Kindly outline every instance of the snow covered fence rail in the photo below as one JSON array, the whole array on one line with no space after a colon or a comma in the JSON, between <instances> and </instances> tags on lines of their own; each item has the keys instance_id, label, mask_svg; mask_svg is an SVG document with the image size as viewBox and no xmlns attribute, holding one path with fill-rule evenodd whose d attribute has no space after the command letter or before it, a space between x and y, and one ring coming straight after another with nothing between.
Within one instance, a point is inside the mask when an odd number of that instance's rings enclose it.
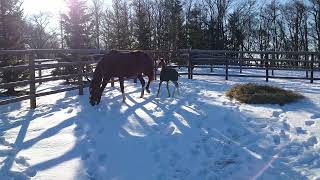
<instances>
[{"instance_id":1,"label":"snow covered fence rail","mask_svg":"<svg viewBox=\"0 0 320 180\"><path fill-rule=\"evenodd\" d=\"M265 78L267 82L270 78L293 79L308 79L312 84L314 80L320 80L320 78L314 77L314 71L320 71L320 52L284 52L262 51L236 51L214 50L205 50L191 49L189 50L185 50L189 55L188 78L193 80L193 75L201 75L224 76L227 81L229 76L238 77L256 77ZM275 76L274 73L275 70L300 71L305 71L306 74L305 77L281 76ZM194 73L193 71L195 67L198 68L210 68L212 73L214 68L225 68L225 74L209 73ZM259 75L255 74L251 75L242 75L244 69L263 70L265 71L265 75ZM229 69L239 69L239 74L229 74ZM271 77L269 72L271 71Z\"/></svg>"}]
</instances>

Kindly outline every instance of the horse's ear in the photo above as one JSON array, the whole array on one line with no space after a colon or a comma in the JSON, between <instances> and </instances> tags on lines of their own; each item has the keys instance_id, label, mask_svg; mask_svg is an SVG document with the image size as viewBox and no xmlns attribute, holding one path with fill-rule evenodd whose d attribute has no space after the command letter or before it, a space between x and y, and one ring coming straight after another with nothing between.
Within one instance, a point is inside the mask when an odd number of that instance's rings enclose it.
<instances>
[{"instance_id":1,"label":"horse's ear","mask_svg":"<svg viewBox=\"0 0 320 180\"><path fill-rule=\"evenodd\" d=\"M88 82L91 83L93 81L91 80L90 79L88 76L88 74L87 76L84 70L83 69L83 73Z\"/></svg>"},{"instance_id":2,"label":"horse's ear","mask_svg":"<svg viewBox=\"0 0 320 180\"><path fill-rule=\"evenodd\" d=\"M86 75L85 76L86 78L89 83L93 82L91 81L93 80L89 80L91 79Z\"/></svg>"}]
</instances>

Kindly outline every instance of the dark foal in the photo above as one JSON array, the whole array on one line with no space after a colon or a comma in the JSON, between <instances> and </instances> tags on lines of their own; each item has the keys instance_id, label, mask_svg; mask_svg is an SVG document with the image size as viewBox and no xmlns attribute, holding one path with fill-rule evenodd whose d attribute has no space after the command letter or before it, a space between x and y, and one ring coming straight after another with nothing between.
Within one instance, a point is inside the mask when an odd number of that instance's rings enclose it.
<instances>
[{"instance_id":1,"label":"dark foal","mask_svg":"<svg viewBox=\"0 0 320 180\"><path fill-rule=\"evenodd\" d=\"M170 98L169 81L171 81L173 82L175 86L172 97L174 97L174 95L177 88L179 94L179 85L177 81L178 81L178 76L179 76L178 72L174 69L170 68L168 68L164 59L160 59L160 63L159 63L158 67L161 66L160 81L158 90L157 95L158 98L160 90L163 81L167 81L167 87L168 95Z\"/></svg>"}]
</instances>

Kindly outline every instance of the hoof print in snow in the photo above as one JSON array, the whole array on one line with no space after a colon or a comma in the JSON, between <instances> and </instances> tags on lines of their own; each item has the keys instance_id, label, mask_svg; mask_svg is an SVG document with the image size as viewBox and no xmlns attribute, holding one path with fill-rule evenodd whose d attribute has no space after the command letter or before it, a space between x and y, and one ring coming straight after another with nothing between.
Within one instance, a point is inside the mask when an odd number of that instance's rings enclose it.
<instances>
[{"instance_id":1,"label":"hoof print in snow","mask_svg":"<svg viewBox=\"0 0 320 180\"><path fill-rule=\"evenodd\" d=\"M31 165L26 161L29 159L22 156L21 156L17 158L16 157L15 162L20 165L29 167Z\"/></svg>"},{"instance_id":2,"label":"hoof print in snow","mask_svg":"<svg viewBox=\"0 0 320 180\"><path fill-rule=\"evenodd\" d=\"M70 109L66 112L69 114L71 114L73 111L73 109Z\"/></svg>"},{"instance_id":3,"label":"hoof print in snow","mask_svg":"<svg viewBox=\"0 0 320 180\"><path fill-rule=\"evenodd\" d=\"M81 157L82 160L86 160L90 158L91 154L92 153L86 152L88 153L83 154Z\"/></svg>"},{"instance_id":4,"label":"hoof print in snow","mask_svg":"<svg viewBox=\"0 0 320 180\"><path fill-rule=\"evenodd\" d=\"M106 155L108 154L102 154L100 155L99 155L98 159L100 163L102 163L106 161L108 156Z\"/></svg>"},{"instance_id":5,"label":"hoof print in snow","mask_svg":"<svg viewBox=\"0 0 320 180\"><path fill-rule=\"evenodd\" d=\"M190 170L188 169L177 169L174 171L173 178L178 179L186 179L190 174Z\"/></svg>"},{"instance_id":6,"label":"hoof print in snow","mask_svg":"<svg viewBox=\"0 0 320 180\"><path fill-rule=\"evenodd\" d=\"M273 111L272 116L275 118L279 118L279 117L282 112L280 111Z\"/></svg>"},{"instance_id":7,"label":"hoof print in snow","mask_svg":"<svg viewBox=\"0 0 320 180\"><path fill-rule=\"evenodd\" d=\"M283 128L288 131L289 131L291 127L290 126L287 122L283 122Z\"/></svg>"},{"instance_id":8,"label":"hoof print in snow","mask_svg":"<svg viewBox=\"0 0 320 180\"><path fill-rule=\"evenodd\" d=\"M273 135L273 142L278 145L279 143L280 145L280 136L278 135Z\"/></svg>"},{"instance_id":9,"label":"hoof print in snow","mask_svg":"<svg viewBox=\"0 0 320 180\"><path fill-rule=\"evenodd\" d=\"M258 126L262 129L266 128L267 126L267 124L261 124Z\"/></svg>"},{"instance_id":10,"label":"hoof print in snow","mask_svg":"<svg viewBox=\"0 0 320 180\"><path fill-rule=\"evenodd\" d=\"M32 177L36 176L37 172L35 169L31 168L27 168L25 171L25 174L30 177Z\"/></svg>"},{"instance_id":11,"label":"hoof print in snow","mask_svg":"<svg viewBox=\"0 0 320 180\"><path fill-rule=\"evenodd\" d=\"M313 146L317 144L318 144L318 140L317 137L313 136L311 137L305 142L304 141L305 146Z\"/></svg>"},{"instance_id":12,"label":"hoof print in snow","mask_svg":"<svg viewBox=\"0 0 320 180\"><path fill-rule=\"evenodd\" d=\"M303 129L301 128L303 127L296 127L296 133L299 134L307 134L307 131Z\"/></svg>"},{"instance_id":13,"label":"hoof print in snow","mask_svg":"<svg viewBox=\"0 0 320 180\"><path fill-rule=\"evenodd\" d=\"M100 128L98 131L98 134L102 134L104 132L104 128Z\"/></svg>"},{"instance_id":14,"label":"hoof print in snow","mask_svg":"<svg viewBox=\"0 0 320 180\"><path fill-rule=\"evenodd\" d=\"M311 116L311 119L319 119L320 118L320 114L313 114L315 115Z\"/></svg>"},{"instance_id":15,"label":"hoof print in snow","mask_svg":"<svg viewBox=\"0 0 320 180\"><path fill-rule=\"evenodd\" d=\"M314 125L315 123L315 122L311 120L309 121L305 121L305 125L310 126Z\"/></svg>"}]
</instances>

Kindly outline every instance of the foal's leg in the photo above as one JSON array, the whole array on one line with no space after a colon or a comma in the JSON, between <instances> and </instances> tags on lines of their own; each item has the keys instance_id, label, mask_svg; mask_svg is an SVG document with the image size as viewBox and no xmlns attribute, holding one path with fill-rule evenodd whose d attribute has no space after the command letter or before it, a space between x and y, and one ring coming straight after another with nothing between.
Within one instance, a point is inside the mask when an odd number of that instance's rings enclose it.
<instances>
[{"instance_id":1,"label":"foal's leg","mask_svg":"<svg viewBox=\"0 0 320 180\"><path fill-rule=\"evenodd\" d=\"M170 97L169 82L170 81L167 81L167 85L168 97Z\"/></svg>"},{"instance_id":2,"label":"foal's leg","mask_svg":"<svg viewBox=\"0 0 320 180\"><path fill-rule=\"evenodd\" d=\"M160 89L163 81L160 81L157 94L157 98L159 95Z\"/></svg>"},{"instance_id":3,"label":"foal's leg","mask_svg":"<svg viewBox=\"0 0 320 180\"><path fill-rule=\"evenodd\" d=\"M145 80L143 78L142 74L138 75L137 77L141 83L142 87L141 94L140 98L143 98L144 94Z\"/></svg>"},{"instance_id":4,"label":"foal's leg","mask_svg":"<svg viewBox=\"0 0 320 180\"><path fill-rule=\"evenodd\" d=\"M119 76L120 88L122 93L123 101L124 103L126 99L124 91L124 78L122 77L120 78Z\"/></svg>"}]
</instances>

